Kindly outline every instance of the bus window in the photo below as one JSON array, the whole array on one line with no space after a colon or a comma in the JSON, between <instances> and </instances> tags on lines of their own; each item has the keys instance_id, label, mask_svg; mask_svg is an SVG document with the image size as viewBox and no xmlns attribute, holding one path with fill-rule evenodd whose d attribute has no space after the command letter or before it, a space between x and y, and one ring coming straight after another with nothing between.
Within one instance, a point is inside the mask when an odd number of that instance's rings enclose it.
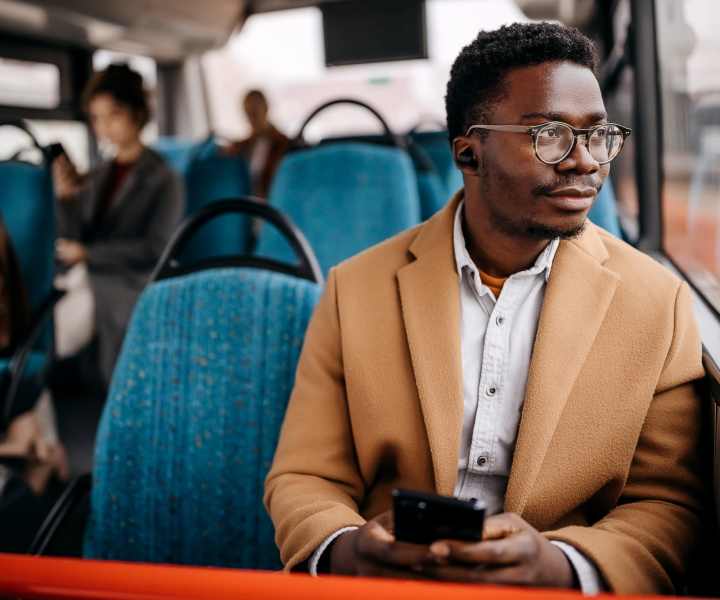
<instances>
[{"instance_id":1,"label":"bus window","mask_svg":"<svg viewBox=\"0 0 720 600\"><path fill-rule=\"evenodd\" d=\"M60 72L57 65L46 63L0 58L0 105L44 109L54 109L60 104Z\"/></svg>"},{"instance_id":2,"label":"bus window","mask_svg":"<svg viewBox=\"0 0 720 600\"><path fill-rule=\"evenodd\" d=\"M610 172L617 202L618 215L623 233L627 240L633 243L637 242L640 236L639 225L639 201L635 173L635 149L634 135L626 139L623 151L613 162ZM631 128L635 128L633 104L635 92L634 70L629 63L622 71L612 88L605 91L605 100L610 118L613 121L624 124ZM630 16L629 2L625 1L618 4L614 17L614 44L613 53L624 54L627 50L627 35L629 30Z\"/></svg>"},{"instance_id":3,"label":"bus window","mask_svg":"<svg viewBox=\"0 0 720 600\"><path fill-rule=\"evenodd\" d=\"M663 114L663 166L665 175L663 199L664 246L667 253L716 310L720 310L720 74L717 68L720 52L716 33L720 23L720 14L714 0L659 0L656 5L657 34L662 43L658 45Z\"/></svg>"},{"instance_id":4,"label":"bus window","mask_svg":"<svg viewBox=\"0 0 720 600\"><path fill-rule=\"evenodd\" d=\"M444 97L450 66L462 47L471 41L480 29L493 29L508 23L527 20L513 0L427 0L426 11L429 59L329 67L325 65L321 11L314 7L253 15L222 49L207 53L202 61L206 74L214 130L233 138L243 137L249 132L241 108L242 98L249 89L260 87L268 96L273 123L286 134L293 136L306 116L317 106L338 97L352 97L370 104L381 112L395 132L405 132L424 120L445 122ZM325 114L311 126L307 136L310 142L330 135L374 133L380 132L373 117L352 108L340 107ZM292 40L292 46L280 45L276 40Z\"/></svg>"}]
</instances>

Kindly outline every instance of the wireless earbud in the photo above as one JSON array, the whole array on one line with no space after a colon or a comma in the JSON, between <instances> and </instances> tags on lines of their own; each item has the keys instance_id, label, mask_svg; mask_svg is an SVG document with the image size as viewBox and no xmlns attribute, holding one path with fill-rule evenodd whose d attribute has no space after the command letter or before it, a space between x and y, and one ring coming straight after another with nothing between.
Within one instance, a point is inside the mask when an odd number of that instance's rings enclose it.
<instances>
[{"instance_id":1,"label":"wireless earbud","mask_svg":"<svg viewBox=\"0 0 720 600\"><path fill-rule=\"evenodd\" d=\"M471 148L467 148L458 154L456 158L457 163L462 166L470 166L477 167L477 159L473 153Z\"/></svg>"}]
</instances>

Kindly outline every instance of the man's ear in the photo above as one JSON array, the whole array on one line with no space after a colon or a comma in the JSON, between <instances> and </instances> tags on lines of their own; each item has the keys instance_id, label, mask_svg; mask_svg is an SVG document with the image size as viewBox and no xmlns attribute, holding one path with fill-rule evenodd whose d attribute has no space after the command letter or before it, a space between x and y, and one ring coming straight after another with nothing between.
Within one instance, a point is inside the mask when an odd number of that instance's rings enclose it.
<instances>
[{"instance_id":1,"label":"man's ear","mask_svg":"<svg viewBox=\"0 0 720 600\"><path fill-rule=\"evenodd\" d=\"M453 140L453 156L456 164L463 173L470 176L477 176L478 164L478 160L472 144L468 138L464 136L459 136Z\"/></svg>"}]
</instances>

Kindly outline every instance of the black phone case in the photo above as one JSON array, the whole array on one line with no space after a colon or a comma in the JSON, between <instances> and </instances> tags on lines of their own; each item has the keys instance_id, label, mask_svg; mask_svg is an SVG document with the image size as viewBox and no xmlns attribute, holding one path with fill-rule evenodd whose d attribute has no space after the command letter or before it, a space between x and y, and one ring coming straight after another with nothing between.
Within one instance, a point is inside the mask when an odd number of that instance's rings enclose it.
<instances>
[{"instance_id":1,"label":"black phone case","mask_svg":"<svg viewBox=\"0 0 720 600\"><path fill-rule=\"evenodd\" d=\"M485 510L483 506L473 501L460 500L455 498L420 492L405 490L393 490L394 534L398 541L420 544L429 544L440 539L452 539L464 541L478 541L482 539Z\"/></svg>"}]
</instances>

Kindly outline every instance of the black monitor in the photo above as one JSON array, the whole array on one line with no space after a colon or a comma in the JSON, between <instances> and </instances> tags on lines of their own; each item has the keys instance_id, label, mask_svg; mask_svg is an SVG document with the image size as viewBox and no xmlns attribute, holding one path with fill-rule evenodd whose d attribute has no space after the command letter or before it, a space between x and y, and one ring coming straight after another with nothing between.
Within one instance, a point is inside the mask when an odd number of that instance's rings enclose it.
<instances>
[{"instance_id":1,"label":"black monitor","mask_svg":"<svg viewBox=\"0 0 720 600\"><path fill-rule=\"evenodd\" d=\"M427 35L424 0L344 0L321 4L323 20L326 65L331 66L428 58L427 47Z\"/></svg>"}]
</instances>

